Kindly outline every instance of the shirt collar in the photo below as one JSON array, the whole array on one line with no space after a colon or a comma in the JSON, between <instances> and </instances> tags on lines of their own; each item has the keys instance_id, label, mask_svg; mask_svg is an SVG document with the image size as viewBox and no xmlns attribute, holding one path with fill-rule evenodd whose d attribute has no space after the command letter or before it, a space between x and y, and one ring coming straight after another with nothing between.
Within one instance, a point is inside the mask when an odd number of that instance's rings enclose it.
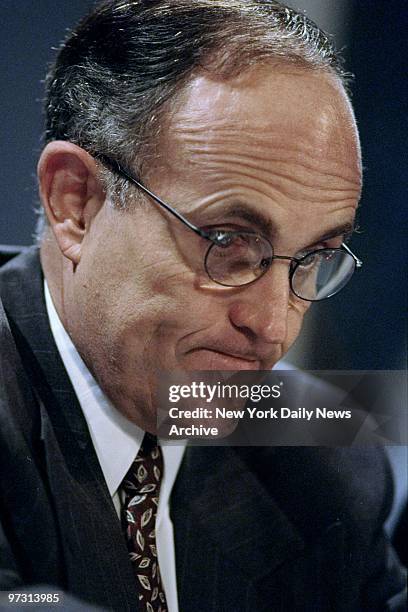
<instances>
[{"instance_id":1,"label":"shirt collar","mask_svg":"<svg viewBox=\"0 0 408 612\"><path fill-rule=\"evenodd\" d=\"M115 494L138 452L144 436L144 431L124 417L115 407L99 386L80 356L70 337L63 326L54 306L46 281L44 282L45 301L51 329L54 339L88 425L91 438L104 476L111 496ZM185 448L185 443L179 445L163 446L164 474L160 495L160 505L166 506L181 463Z\"/></svg>"}]
</instances>

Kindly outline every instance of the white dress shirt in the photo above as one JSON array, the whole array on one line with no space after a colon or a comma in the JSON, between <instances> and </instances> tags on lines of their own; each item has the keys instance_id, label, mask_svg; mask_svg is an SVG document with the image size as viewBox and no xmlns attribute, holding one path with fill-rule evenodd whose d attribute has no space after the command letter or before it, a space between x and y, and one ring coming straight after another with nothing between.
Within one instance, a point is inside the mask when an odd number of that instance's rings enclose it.
<instances>
[{"instance_id":1,"label":"white dress shirt","mask_svg":"<svg viewBox=\"0 0 408 612\"><path fill-rule=\"evenodd\" d=\"M129 421L117 411L101 389L84 363L60 320L53 303L46 282L44 282L45 300L52 333L59 352L87 422L91 438L109 491L118 515L120 517L121 501L118 490L124 477L129 469L139 450L144 436L144 431ZM156 524L156 534L158 558L169 612L178 612L175 554L173 527L169 512L169 498L184 454L185 444L162 446L164 466L164 473L160 491L159 502Z\"/></svg>"}]
</instances>

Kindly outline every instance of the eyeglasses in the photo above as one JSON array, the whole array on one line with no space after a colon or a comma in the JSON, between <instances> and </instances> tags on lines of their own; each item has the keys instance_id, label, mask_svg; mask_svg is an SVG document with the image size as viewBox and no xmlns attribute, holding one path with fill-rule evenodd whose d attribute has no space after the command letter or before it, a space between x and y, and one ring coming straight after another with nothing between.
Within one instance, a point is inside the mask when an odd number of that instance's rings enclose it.
<instances>
[{"instance_id":1,"label":"eyeglasses","mask_svg":"<svg viewBox=\"0 0 408 612\"><path fill-rule=\"evenodd\" d=\"M300 299L308 301L320 301L333 296L346 286L356 269L362 267L362 261L354 255L347 245L343 243L340 248L326 248L313 250L298 257L275 255L272 244L265 236L249 230L235 231L219 228L208 230L197 227L167 203L144 186L128 169L123 167L116 161L105 155L100 155L96 158L118 175L134 184L158 204L198 235L211 243L204 258L204 267L209 278L217 284L227 287L239 287L251 284L263 276L270 268L274 260L290 260L289 277L291 290Z\"/></svg>"}]
</instances>

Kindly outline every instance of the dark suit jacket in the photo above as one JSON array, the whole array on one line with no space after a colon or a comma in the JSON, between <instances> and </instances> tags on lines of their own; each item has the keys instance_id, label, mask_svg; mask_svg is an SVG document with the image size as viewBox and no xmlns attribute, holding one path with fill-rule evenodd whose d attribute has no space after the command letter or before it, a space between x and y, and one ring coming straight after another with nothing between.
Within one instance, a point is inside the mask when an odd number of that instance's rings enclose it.
<instances>
[{"instance_id":1,"label":"dark suit jacket","mask_svg":"<svg viewBox=\"0 0 408 612\"><path fill-rule=\"evenodd\" d=\"M380 448L342 449L304 448L194 448L188 449L171 497L171 516L174 523L177 576L180 612L344 611L404 609L388 603L404 586L404 574L381 528L390 507L392 495L389 470ZM137 610L137 591L120 526L95 453L84 418L50 332L43 295L41 267L35 247L4 265L0 274L0 292L12 336L2 324L0 370L0 469L0 589L44 583L69 592L83 601L118 611Z\"/></svg>"}]
</instances>

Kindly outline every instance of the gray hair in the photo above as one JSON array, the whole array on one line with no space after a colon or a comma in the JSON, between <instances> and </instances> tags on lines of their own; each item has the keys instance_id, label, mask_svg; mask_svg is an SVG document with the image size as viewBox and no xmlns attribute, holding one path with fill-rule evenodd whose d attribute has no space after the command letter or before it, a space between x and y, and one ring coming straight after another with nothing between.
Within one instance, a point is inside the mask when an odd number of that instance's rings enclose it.
<instances>
[{"instance_id":1,"label":"gray hair","mask_svg":"<svg viewBox=\"0 0 408 612\"><path fill-rule=\"evenodd\" d=\"M46 79L45 115L46 121L44 143L59 139L70 141L82 147L92 155L105 154L134 169L141 177L158 141L162 120L183 87L196 72L205 69L227 79L258 63L273 61L294 63L305 68L330 71L345 83L347 76L328 36L303 14L274 0L106 0L97 5L68 36L62 44ZM101 173L108 193L116 206L126 207L129 185L102 166ZM41 239L46 224L45 215L41 211L37 226L37 238Z\"/></svg>"}]
</instances>

